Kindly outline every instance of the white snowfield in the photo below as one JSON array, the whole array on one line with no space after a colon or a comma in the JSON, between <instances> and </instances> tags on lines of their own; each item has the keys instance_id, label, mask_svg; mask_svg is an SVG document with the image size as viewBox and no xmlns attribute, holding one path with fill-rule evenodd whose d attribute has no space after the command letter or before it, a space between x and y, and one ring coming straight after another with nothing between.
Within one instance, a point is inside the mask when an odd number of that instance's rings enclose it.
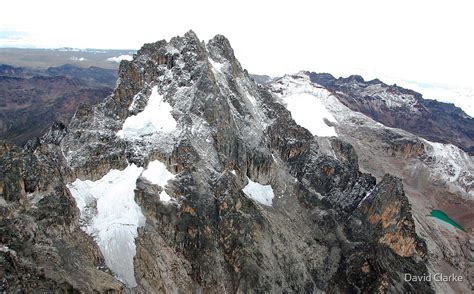
<instances>
[{"instance_id":1,"label":"white snowfield","mask_svg":"<svg viewBox=\"0 0 474 294\"><path fill-rule=\"evenodd\" d=\"M310 131L313 135L320 136L337 136L337 134L334 127L326 124L324 120L325 119L331 122L335 122L336 121L332 114L328 111L322 103L311 94L305 93L300 93L287 96L283 98L287 105L287 109L291 112L292 116L296 123Z\"/></svg>"},{"instance_id":2,"label":"white snowfield","mask_svg":"<svg viewBox=\"0 0 474 294\"><path fill-rule=\"evenodd\" d=\"M131 288L137 285L134 274L134 265L133 261L136 253L135 239L138 235L137 228L144 225L146 220L139 206L134 199L137 179L140 175L154 184L160 185L163 189L160 195L160 200L167 203L172 199L164 190L169 180L174 179L175 175L171 174L162 162L155 160L150 162L146 170L133 164L122 170L111 170L101 179L94 181L76 179L73 183L67 185L76 202L81 214L80 219L82 224L81 228L88 234L92 236L98 245L105 259L107 266L116 274L117 278Z\"/></svg>"},{"instance_id":3,"label":"white snowfield","mask_svg":"<svg viewBox=\"0 0 474 294\"><path fill-rule=\"evenodd\" d=\"M121 130L116 133L118 137L131 140L138 139L143 136L150 135L157 133L169 133L175 130L177 123L171 113L172 109L171 105L163 100L163 96L158 93L157 86L153 86L150 97L148 99L147 105L143 111L126 119Z\"/></svg>"},{"instance_id":4,"label":"white snowfield","mask_svg":"<svg viewBox=\"0 0 474 294\"><path fill-rule=\"evenodd\" d=\"M122 170L111 170L103 177L96 181L83 181L79 179L68 185L69 190L76 201L81 213L82 229L88 234L92 236L97 243L105 259L107 266L116 274L118 279L125 283L129 287L137 286L134 274L133 260L136 253L135 240L138 234L137 229L145 224L145 219L140 208L134 200L134 191L137 179L144 169L133 164Z\"/></svg>"},{"instance_id":5,"label":"white snowfield","mask_svg":"<svg viewBox=\"0 0 474 294\"><path fill-rule=\"evenodd\" d=\"M336 120L323 101L332 94L325 89L316 87L311 84L307 75L302 74L293 78L286 76L279 80L280 84L276 83L272 84L272 89L276 92L283 89L283 93L279 94L285 105L291 113L292 117L296 123L310 131L313 135L322 137L337 136L335 128L327 124L325 120L335 124Z\"/></svg>"},{"instance_id":6,"label":"white snowfield","mask_svg":"<svg viewBox=\"0 0 474 294\"><path fill-rule=\"evenodd\" d=\"M169 172L164 164L158 160L154 160L149 163L147 168L142 174L142 176L154 184L161 186L163 190L160 194L160 200L166 203L172 199L164 190L169 180L175 179L175 175Z\"/></svg>"},{"instance_id":7,"label":"white snowfield","mask_svg":"<svg viewBox=\"0 0 474 294\"><path fill-rule=\"evenodd\" d=\"M248 179L248 183L242 190L248 197L256 201L261 204L268 206L272 206L272 201L274 197L274 193L272 188L271 185L263 185L261 184Z\"/></svg>"},{"instance_id":8,"label":"white snowfield","mask_svg":"<svg viewBox=\"0 0 474 294\"><path fill-rule=\"evenodd\" d=\"M212 67L211 70L216 74L221 74L223 70L226 66L226 64L217 62L212 59L213 58L208 58L209 61Z\"/></svg>"}]
</instances>

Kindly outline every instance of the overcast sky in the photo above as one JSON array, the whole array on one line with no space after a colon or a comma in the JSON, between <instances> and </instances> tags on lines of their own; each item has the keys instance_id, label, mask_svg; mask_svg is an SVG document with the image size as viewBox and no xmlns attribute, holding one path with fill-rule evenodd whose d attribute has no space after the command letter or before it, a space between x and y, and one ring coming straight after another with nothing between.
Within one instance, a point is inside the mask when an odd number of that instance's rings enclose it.
<instances>
[{"instance_id":1,"label":"overcast sky","mask_svg":"<svg viewBox=\"0 0 474 294\"><path fill-rule=\"evenodd\" d=\"M227 36L243 66L253 73L276 75L295 72L303 69L321 72L329 72L335 75L363 74L367 78L384 78L390 82L402 81L444 88L474 88L474 32L474 6L470 0L428 1L413 0L381 1L352 0L300 1L264 1L260 0L222 1L203 0L187 1L145 1L141 0L115 1L84 0L80 1L16 0L3 2L0 23L0 46L104 48L139 48L142 44L183 34L190 29L194 30L200 38L206 41L217 33Z\"/></svg>"}]
</instances>

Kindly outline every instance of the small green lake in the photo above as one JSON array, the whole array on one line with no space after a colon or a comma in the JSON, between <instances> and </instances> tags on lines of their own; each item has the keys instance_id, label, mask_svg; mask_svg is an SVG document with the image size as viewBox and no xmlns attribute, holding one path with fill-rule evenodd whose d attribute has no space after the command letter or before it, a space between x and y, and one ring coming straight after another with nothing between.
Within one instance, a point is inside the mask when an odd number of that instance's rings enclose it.
<instances>
[{"instance_id":1,"label":"small green lake","mask_svg":"<svg viewBox=\"0 0 474 294\"><path fill-rule=\"evenodd\" d=\"M465 230L458 224L447 215L447 214L440 210L432 210L431 213L431 217L433 217L445 222L446 222L459 229L465 232Z\"/></svg>"}]
</instances>

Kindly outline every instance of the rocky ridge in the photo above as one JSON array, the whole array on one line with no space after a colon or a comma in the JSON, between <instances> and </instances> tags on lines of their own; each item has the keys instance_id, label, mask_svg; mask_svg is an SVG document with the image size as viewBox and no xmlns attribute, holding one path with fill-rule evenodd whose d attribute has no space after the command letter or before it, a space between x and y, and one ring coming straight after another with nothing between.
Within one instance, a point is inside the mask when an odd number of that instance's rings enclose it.
<instances>
[{"instance_id":1,"label":"rocky ridge","mask_svg":"<svg viewBox=\"0 0 474 294\"><path fill-rule=\"evenodd\" d=\"M340 102L352 110L362 113L388 127L399 128L431 141L446 144L451 144L456 146L472 155L474 151L474 119L452 104L445 103L434 100L424 99L420 93L394 85L388 85L377 79L366 82L361 76L355 75L345 78L334 78L331 74L308 72L311 81L320 85L335 93Z\"/></svg>"},{"instance_id":2,"label":"rocky ridge","mask_svg":"<svg viewBox=\"0 0 474 294\"><path fill-rule=\"evenodd\" d=\"M274 80L268 87L279 99L280 103L287 104L306 95L320 102L320 107L328 109L326 115L313 115L314 110L309 111L312 125L327 123L329 127L334 128L338 137L352 144L356 151L361 169L381 179L388 173L395 175L403 180L404 188L407 194L417 226L416 230L427 243L429 264L428 268L431 273L442 272L447 275L455 273L464 277L464 283L432 283L435 290L442 293L451 293L468 292L472 278L470 274L472 265L469 260L469 239L472 235L474 214L472 214L473 200L472 177L474 173L473 157L453 145L431 142L401 129L387 127L364 114L352 110L341 102L338 93L311 81L311 74L301 72L293 75L288 75ZM433 209L441 209L447 213L465 228L466 232L447 227L429 215ZM305 109L308 102L304 100L298 107Z\"/></svg>"}]
</instances>

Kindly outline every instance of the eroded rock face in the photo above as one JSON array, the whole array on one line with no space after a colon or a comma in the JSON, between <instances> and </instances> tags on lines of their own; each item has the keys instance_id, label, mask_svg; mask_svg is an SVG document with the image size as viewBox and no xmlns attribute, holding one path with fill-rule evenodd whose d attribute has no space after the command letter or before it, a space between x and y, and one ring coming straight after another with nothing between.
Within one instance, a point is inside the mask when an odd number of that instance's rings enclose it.
<instances>
[{"instance_id":1,"label":"eroded rock face","mask_svg":"<svg viewBox=\"0 0 474 294\"><path fill-rule=\"evenodd\" d=\"M426 246L422 240L416 235L414 221L411 215L410 206L403 190L401 180L388 175L386 175L381 182L360 205L358 209L364 214L365 222L370 226L378 229L376 234L379 242L388 246L397 254L404 257L409 257L416 254L422 257L426 255Z\"/></svg>"},{"instance_id":2,"label":"eroded rock face","mask_svg":"<svg viewBox=\"0 0 474 294\"><path fill-rule=\"evenodd\" d=\"M104 248L97 248L97 236L89 237L78 227L88 221L79 212L70 193L65 185L77 179L96 181L113 169L122 170L131 163L148 170L150 161L159 160L175 177L159 185L159 177L149 178L143 173L136 179L135 198L147 222L139 228L135 243L134 274L137 285L131 290L139 293L191 291L242 293L247 292L412 292L418 290L432 292L429 283L411 283L403 280L403 273L422 275L427 273L423 242L416 235L409 205L399 179L388 176L379 183L370 175L359 171L358 156L351 145L337 138L318 138L297 124L276 97L254 82L236 59L228 40L218 35L206 44L200 41L192 31L184 36L145 45L130 62L122 62L117 89L103 103L91 108L80 107L66 130L55 126L42 140L25 151L5 148L3 165L16 160L15 153L33 157L38 166L28 166L39 178L41 184L29 189L33 200L49 192L28 223L41 229L43 219L54 223L62 233L61 237L43 237L59 256L48 278L55 283L67 282L71 289L88 292L110 289L120 291L122 286L107 269L102 270ZM2 179L4 207L15 211L9 219L16 220L28 215L11 202L32 203L24 187L29 186L19 170ZM171 126L157 128L152 118L136 119L147 108L151 95L159 95L161 105L171 105ZM243 191L249 180L272 188L271 205L261 204ZM1 242L35 265L36 259L17 249L19 245L8 236ZM79 260L75 263L61 264L74 252ZM8 281L19 281L21 276L12 272L7 275ZM126 125L134 128L132 132L120 132ZM80 264L84 269L80 272L69 264ZM9 232L15 229L2 223L2 229ZM7 290L21 288L8 282ZM44 284L44 289L54 289L56 284ZM32 248L38 244L38 239L31 239ZM67 246L53 243L58 239Z\"/></svg>"}]
</instances>

